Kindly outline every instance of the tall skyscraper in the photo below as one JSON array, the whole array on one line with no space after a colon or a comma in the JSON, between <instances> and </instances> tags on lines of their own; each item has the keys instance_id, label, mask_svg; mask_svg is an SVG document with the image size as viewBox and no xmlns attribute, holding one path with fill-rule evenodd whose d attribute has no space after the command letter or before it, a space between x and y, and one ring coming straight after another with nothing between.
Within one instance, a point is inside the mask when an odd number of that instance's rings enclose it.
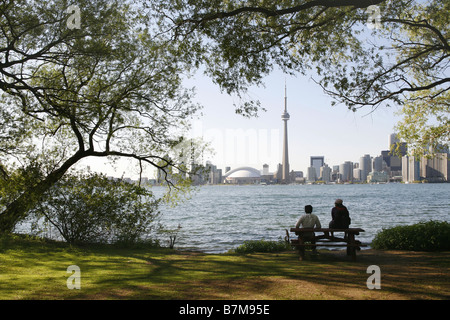
<instances>
[{"instance_id":1,"label":"tall skyscraper","mask_svg":"<svg viewBox=\"0 0 450 320\"><path fill-rule=\"evenodd\" d=\"M284 139L283 146L282 167L282 182L285 183L290 183L289 168L288 145L287 121L290 119L290 115L287 111L287 89L285 84L285 106L284 111L281 117L284 122Z\"/></svg>"},{"instance_id":2,"label":"tall skyscraper","mask_svg":"<svg viewBox=\"0 0 450 320\"><path fill-rule=\"evenodd\" d=\"M418 157L411 156L407 156L407 155L402 157L402 176L403 182L415 182L420 180L420 163L417 158Z\"/></svg>"},{"instance_id":3,"label":"tall skyscraper","mask_svg":"<svg viewBox=\"0 0 450 320\"><path fill-rule=\"evenodd\" d=\"M324 164L320 169L320 174L321 180L327 183L330 182L331 178L331 171L332 171L330 167L326 164Z\"/></svg>"},{"instance_id":4,"label":"tall skyscraper","mask_svg":"<svg viewBox=\"0 0 450 320\"><path fill-rule=\"evenodd\" d=\"M450 153L436 153L433 157L429 159L423 156L420 165L420 175L430 182L450 182Z\"/></svg>"},{"instance_id":5,"label":"tall skyscraper","mask_svg":"<svg viewBox=\"0 0 450 320\"><path fill-rule=\"evenodd\" d=\"M307 170L307 181L310 182L315 182L317 179L316 171L314 167L308 167Z\"/></svg>"},{"instance_id":6,"label":"tall skyscraper","mask_svg":"<svg viewBox=\"0 0 450 320\"><path fill-rule=\"evenodd\" d=\"M264 164L263 166L263 170L262 174L264 175L268 175L269 173L269 166L268 164Z\"/></svg>"},{"instance_id":7,"label":"tall skyscraper","mask_svg":"<svg viewBox=\"0 0 450 320\"><path fill-rule=\"evenodd\" d=\"M360 158L359 168L361 169L361 181L366 181L369 173L372 172L372 163L371 156L368 154L367 154Z\"/></svg>"},{"instance_id":8,"label":"tall skyscraper","mask_svg":"<svg viewBox=\"0 0 450 320\"><path fill-rule=\"evenodd\" d=\"M394 151L398 148L399 148L400 156L403 156L407 154L407 144L404 142L402 142L398 139L397 134L394 133L389 135L389 148L391 151L392 155L397 156L393 151Z\"/></svg>"},{"instance_id":9,"label":"tall skyscraper","mask_svg":"<svg viewBox=\"0 0 450 320\"><path fill-rule=\"evenodd\" d=\"M324 156L311 156L310 159L310 166L315 168L316 172L316 176L317 178L321 177L320 173L320 169L324 164Z\"/></svg>"},{"instance_id":10,"label":"tall skyscraper","mask_svg":"<svg viewBox=\"0 0 450 320\"><path fill-rule=\"evenodd\" d=\"M347 161L340 165L339 172L340 172L342 181L349 182L353 181L353 163L349 161Z\"/></svg>"}]
</instances>

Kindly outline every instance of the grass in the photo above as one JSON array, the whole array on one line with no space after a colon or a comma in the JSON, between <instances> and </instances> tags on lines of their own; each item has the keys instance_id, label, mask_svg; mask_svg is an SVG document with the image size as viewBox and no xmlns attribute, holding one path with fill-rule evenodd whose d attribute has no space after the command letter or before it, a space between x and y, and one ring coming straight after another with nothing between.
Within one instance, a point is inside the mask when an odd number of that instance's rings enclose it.
<instances>
[{"instance_id":1,"label":"grass","mask_svg":"<svg viewBox=\"0 0 450 320\"><path fill-rule=\"evenodd\" d=\"M232 253L222 254L207 254L166 249L144 248L125 249L108 246L88 247L74 247L62 243L14 237L0 239L0 299L215 299L281 299L285 300L294 299L450 299L449 281L450 252L417 252L364 250L358 253L357 261L353 262L343 251L322 251L319 256L300 261L295 251L243 254ZM382 290L369 290L365 284L369 276L366 272L368 265L380 265ZM69 275L66 270L69 265L78 265L81 270L81 290L69 290L66 286Z\"/></svg>"}]
</instances>

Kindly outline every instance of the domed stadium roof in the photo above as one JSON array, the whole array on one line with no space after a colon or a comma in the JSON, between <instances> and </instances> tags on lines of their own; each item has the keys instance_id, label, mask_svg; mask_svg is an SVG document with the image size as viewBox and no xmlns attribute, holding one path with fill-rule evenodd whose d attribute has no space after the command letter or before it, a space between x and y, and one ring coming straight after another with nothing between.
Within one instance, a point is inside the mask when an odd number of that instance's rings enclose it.
<instances>
[{"instance_id":1,"label":"domed stadium roof","mask_svg":"<svg viewBox=\"0 0 450 320\"><path fill-rule=\"evenodd\" d=\"M250 167L240 167L229 171L225 173L224 177L229 178L260 178L261 176L260 171L254 168Z\"/></svg>"}]
</instances>

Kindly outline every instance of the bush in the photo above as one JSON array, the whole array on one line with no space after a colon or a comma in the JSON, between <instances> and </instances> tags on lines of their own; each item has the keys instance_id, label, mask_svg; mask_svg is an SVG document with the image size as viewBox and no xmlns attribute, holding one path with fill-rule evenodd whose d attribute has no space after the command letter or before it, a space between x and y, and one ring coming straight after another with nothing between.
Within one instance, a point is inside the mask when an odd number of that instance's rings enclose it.
<instances>
[{"instance_id":1,"label":"bush","mask_svg":"<svg viewBox=\"0 0 450 320\"><path fill-rule=\"evenodd\" d=\"M372 243L372 247L376 249L411 250L416 251L439 251L450 250L450 224L445 221L432 221L420 222L413 225L392 227L378 232Z\"/></svg>"},{"instance_id":2,"label":"bush","mask_svg":"<svg viewBox=\"0 0 450 320\"><path fill-rule=\"evenodd\" d=\"M40 203L32 212L32 216L39 231L45 223L42 223L42 218L56 228L65 241L72 244L112 243L123 245L139 243L154 229L156 220L159 214L157 210L159 201L155 199L149 190L120 180L111 180L103 175L92 173L80 176L68 175L63 178L43 196Z\"/></svg>"},{"instance_id":3,"label":"bush","mask_svg":"<svg viewBox=\"0 0 450 320\"><path fill-rule=\"evenodd\" d=\"M253 240L245 241L241 246L240 246L235 249L235 253L245 254L243 253L265 252L278 252L282 251L291 250L291 246L284 241L281 240L277 241L254 240Z\"/></svg>"}]
</instances>

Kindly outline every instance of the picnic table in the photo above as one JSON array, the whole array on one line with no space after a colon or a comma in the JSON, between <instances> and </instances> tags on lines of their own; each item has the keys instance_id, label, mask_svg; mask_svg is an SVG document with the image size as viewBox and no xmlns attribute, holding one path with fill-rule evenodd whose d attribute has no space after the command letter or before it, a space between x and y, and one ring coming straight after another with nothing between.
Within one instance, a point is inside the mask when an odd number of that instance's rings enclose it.
<instances>
[{"instance_id":1,"label":"picnic table","mask_svg":"<svg viewBox=\"0 0 450 320\"><path fill-rule=\"evenodd\" d=\"M347 247L347 255L351 256L355 261L356 257L356 251L365 246L354 237L365 230L358 228L337 229L327 228L292 228L289 230L299 236L297 239L291 239L290 244L298 249L300 256L300 260L304 259L306 247L315 247L319 246L332 247ZM341 232L345 233L343 237L338 237L333 234L337 233L341 233ZM315 232L323 232L323 235L316 235ZM287 233L288 240L289 242L289 233Z\"/></svg>"}]
</instances>

